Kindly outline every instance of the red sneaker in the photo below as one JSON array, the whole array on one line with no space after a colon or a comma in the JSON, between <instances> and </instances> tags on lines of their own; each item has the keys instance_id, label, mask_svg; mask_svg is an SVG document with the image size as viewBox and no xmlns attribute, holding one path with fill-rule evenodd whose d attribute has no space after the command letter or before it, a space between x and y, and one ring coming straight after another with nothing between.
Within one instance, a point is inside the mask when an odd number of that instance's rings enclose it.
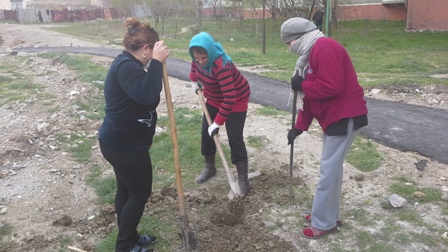
<instances>
[{"instance_id":1,"label":"red sneaker","mask_svg":"<svg viewBox=\"0 0 448 252\"><path fill-rule=\"evenodd\" d=\"M310 226L302 230L301 235L306 238L311 239L317 239L334 232L339 228L336 226L329 230L321 230L317 229L310 225Z\"/></svg>"},{"instance_id":2,"label":"red sneaker","mask_svg":"<svg viewBox=\"0 0 448 252\"><path fill-rule=\"evenodd\" d=\"M309 214L305 216L305 220L309 222L311 221L311 214ZM339 220L336 222L337 227L341 227L342 226L342 222L343 221Z\"/></svg>"}]
</instances>

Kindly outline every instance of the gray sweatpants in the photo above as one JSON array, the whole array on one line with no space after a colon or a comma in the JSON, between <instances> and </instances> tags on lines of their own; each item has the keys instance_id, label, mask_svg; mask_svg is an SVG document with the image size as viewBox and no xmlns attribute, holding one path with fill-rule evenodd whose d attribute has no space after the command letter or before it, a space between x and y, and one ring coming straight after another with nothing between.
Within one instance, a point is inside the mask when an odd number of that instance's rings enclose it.
<instances>
[{"instance_id":1,"label":"gray sweatpants","mask_svg":"<svg viewBox=\"0 0 448 252\"><path fill-rule=\"evenodd\" d=\"M344 160L354 140L359 133L359 130L353 130L353 119L350 119L348 124L347 135L343 136L329 136L325 134L323 136L323 145L322 154L320 162L320 179L317 185L312 207L311 225L320 230L328 230L336 226L336 221L340 220L339 211L343 174L343 166Z\"/></svg>"}]
</instances>

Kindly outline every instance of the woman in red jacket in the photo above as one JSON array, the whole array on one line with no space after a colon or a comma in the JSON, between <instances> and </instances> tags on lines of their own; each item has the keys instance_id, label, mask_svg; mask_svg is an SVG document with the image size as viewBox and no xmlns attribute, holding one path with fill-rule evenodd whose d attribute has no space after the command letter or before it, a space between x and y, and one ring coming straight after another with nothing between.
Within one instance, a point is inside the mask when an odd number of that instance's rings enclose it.
<instances>
[{"instance_id":1,"label":"woman in red jacket","mask_svg":"<svg viewBox=\"0 0 448 252\"><path fill-rule=\"evenodd\" d=\"M294 128L288 132L288 144L292 144L295 138L303 132L307 130L315 117L323 131L323 147L320 162L320 179L317 186L313 202L311 214L304 218L312 223L301 232L303 237L315 239L335 231L341 225L339 209L343 172L343 162L354 140L362 127L367 126L367 109L363 89L360 85L350 57L342 45L333 39L325 37L311 21L301 18L290 18L281 25L281 35L283 42L289 46L289 51L299 55L291 82L291 87L294 92L298 92L298 105L299 113Z\"/></svg>"},{"instance_id":2,"label":"woman in red jacket","mask_svg":"<svg viewBox=\"0 0 448 252\"><path fill-rule=\"evenodd\" d=\"M232 62L231 58L227 55L219 42L215 42L211 35L205 32L201 32L193 37L190 42L189 49L192 60L191 66L190 79L193 83L193 88L196 94L198 89L203 89L203 94L206 98L206 106L213 122L213 124L209 126L204 114L202 122L202 129L201 152L205 159L205 167L203 172L196 179L196 183L204 183L216 174L215 159L216 147L212 137L219 132L219 127L225 124L231 152L231 158L232 162L237 168L240 190L243 195L247 195L250 190L248 179L248 161L246 148L243 136L243 131L247 112L250 93L250 87L248 82Z\"/></svg>"}]
</instances>

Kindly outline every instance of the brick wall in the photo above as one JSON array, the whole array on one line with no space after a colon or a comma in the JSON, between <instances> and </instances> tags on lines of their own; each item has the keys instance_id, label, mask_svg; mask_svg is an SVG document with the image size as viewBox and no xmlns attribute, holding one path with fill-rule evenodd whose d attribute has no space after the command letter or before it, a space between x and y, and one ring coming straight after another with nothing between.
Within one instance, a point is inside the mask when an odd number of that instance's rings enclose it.
<instances>
[{"instance_id":1,"label":"brick wall","mask_svg":"<svg viewBox=\"0 0 448 252\"><path fill-rule=\"evenodd\" d=\"M408 8L406 22L406 26L408 30L429 30L448 31L448 0L408 0L407 6Z\"/></svg>"}]
</instances>

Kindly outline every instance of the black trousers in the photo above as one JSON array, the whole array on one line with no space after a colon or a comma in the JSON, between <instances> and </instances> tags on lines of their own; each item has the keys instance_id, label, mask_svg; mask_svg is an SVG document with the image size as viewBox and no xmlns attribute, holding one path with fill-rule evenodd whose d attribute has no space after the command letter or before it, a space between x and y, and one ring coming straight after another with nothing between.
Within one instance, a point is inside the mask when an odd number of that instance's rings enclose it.
<instances>
[{"instance_id":1,"label":"black trousers","mask_svg":"<svg viewBox=\"0 0 448 252\"><path fill-rule=\"evenodd\" d=\"M105 145L100 143L101 152L104 157L113 167L116 176L117 188L115 198L115 206L117 215L118 233L115 250L116 252L129 251L134 247L139 238L137 231L137 227L142 216L146 203L152 192L152 165L150 156L148 150L125 152L117 151L109 148Z\"/></svg>"},{"instance_id":2,"label":"black trousers","mask_svg":"<svg viewBox=\"0 0 448 252\"><path fill-rule=\"evenodd\" d=\"M232 112L228 117L225 123L229 144L231 152L231 160L233 164L240 162L248 162L246 146L244 140L243 133L247 112ZM216 153L216 146L214 140L209 136L208 131L208 123L205 116L203 114L202 125L201 155L212 155ZM218 108L206 103L206 106L210 115L212 122L213 122L218 112Z\"/></svg>"}]
</instances>

